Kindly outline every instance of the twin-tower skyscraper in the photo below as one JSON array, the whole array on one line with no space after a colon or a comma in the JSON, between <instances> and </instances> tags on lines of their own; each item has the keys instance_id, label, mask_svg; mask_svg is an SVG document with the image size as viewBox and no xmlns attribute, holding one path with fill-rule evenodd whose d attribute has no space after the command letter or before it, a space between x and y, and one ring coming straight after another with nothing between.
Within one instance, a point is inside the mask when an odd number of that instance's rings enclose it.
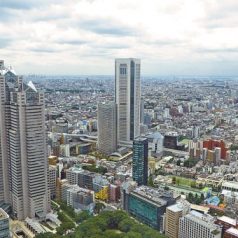
<instances>
[{"instance_id":1,"label":"twin-tower skyscraper","mask_svg":"<svg viewBox=\"0 0 238 238\"><path fill-rule=\"evenodd\" d=\"M98 147L103 153L109 154L117 150L117 144L121 145L129 143L133 141L136 137L140 136L140 114L141 92L141 64L140 59L130 58L120 58L115 60L115 102L105 103L99 103L98 108Z\"/></svg>"},{"instance_id":2,"label":"twin-tower skyscraper","mask_svg":"<svg viewBox=\"0 0 238 238\"><path fill-rule=\"evenodd\" d=\"M18 220L23 220L27 217L33 218L34 217L44 218L50 209L50 196L47 179L48 175L48 168L46 144L45 115L44 93L37 90L32 82L26 84L21 77L18 76L13 69L4 67L4 62L0 59L0 203L10 204L12 209L13 214Z\"/></svg>"}]
</instances>

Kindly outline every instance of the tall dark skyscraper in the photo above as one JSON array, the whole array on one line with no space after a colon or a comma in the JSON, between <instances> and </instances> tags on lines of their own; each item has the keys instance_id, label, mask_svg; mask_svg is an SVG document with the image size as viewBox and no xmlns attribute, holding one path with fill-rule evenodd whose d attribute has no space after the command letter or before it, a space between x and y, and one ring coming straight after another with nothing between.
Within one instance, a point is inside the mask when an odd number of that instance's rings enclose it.
<instances>
[{"instance_id":1,"label":"tall dark skyscraper","mask_svg":"<svg viewBox=\"0 0 238 238\"><path fill-rule=\"evenodd\" d=\"M148 140L147 138L139 137L133 140L133 163L132 174L133 180L137 182L139 186L140 185L145 185L147 184L148 176Z\"/></svg>"}]
</instances>

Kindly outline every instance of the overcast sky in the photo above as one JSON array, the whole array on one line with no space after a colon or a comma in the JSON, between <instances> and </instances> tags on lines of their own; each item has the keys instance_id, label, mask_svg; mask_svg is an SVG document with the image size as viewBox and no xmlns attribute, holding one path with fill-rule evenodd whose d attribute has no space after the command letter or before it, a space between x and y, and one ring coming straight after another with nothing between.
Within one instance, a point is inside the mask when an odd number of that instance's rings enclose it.
<instances>
[{"instance_id":1,"label":"overcast sky","mask_svg":"<svg viewBox=\"0 0 238 238\"><path fill-rule=\"evenodd\" d=\"M37 73L46 74L114 74L114 58L121 57L136 57L142 59L142 75L188 75L192 74L201 75L233 75L238 74L238 0L0 0L0 59L4 59L7 65L12 64L16 71L21 74Z\"/></svg>"}]
</instances>

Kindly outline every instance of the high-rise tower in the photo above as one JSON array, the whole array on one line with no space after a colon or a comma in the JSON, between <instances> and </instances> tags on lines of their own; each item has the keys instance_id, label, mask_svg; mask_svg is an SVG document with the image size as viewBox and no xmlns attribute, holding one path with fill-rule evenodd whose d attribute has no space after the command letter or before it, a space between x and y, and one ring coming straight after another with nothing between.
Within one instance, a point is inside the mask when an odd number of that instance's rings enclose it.
<instances>
[{"instance_id":1,"label":"high-rise tower","mask_svg":"<svg viewBox=\"0 0 238 238\"><path fill-rule=\"evenodd\" d=\"M140 185L145 185L147 184L148 176L148 140L147 138L139 137L133 141L133 159L132 161L133 165L132 170L132 174L133 180L137 182L139 186Z\"/></svg>"},{"instance_id":2,"label":"high-rise tower","mask_svg":"<svg viewBox=\"0 0 238 238\"><path fill-rule=\"evenodd\" d=\"M117 150L117 141L116 114L117 116L116 110L116 106L115 102L109 102L105 103L99 103L98 106L98 149L102 152L108 155L109 155Z\"/></svg>"},{"instance_id":3,"label":"high-rise tower","mask_svg":"<svg viewBox=\"0 0 238 238\"><path fill-rule=\"evenodd\" d=\"M36 217L43 218L46 214L50 207L50 202L48 186L48 166L46 148L45 115L44 94L38 91L32 82L25 84L21 77L17 76L15 72L10 68L6 68L3 61L0 61L0 137L0 188L0 200L11 204L14 215L21 220L27 217Z\"/></svg>"},{"instance_id":4,"label":"high-rise tower","mask_svg":"<svg viewBox=\"0 0 238 238\"><path fill-rule=\"evenodd\" d=\"M121 142L128 142L132 140L140 135L140 100L141 96L140 63L140 59L127 58L129 59L115 59L115 100L118 107L117 122L117 130L119 144Z\"/></svg>"}]
</instances>

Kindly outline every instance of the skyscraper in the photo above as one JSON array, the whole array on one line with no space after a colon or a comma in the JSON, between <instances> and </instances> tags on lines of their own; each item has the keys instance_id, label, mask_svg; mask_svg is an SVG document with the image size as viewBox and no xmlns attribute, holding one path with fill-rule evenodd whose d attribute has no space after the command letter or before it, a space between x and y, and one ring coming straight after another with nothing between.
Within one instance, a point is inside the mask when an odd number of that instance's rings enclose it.
<instances>
[{"instance_id":1,"label":"skyscraper","mask_svg":"<svg viewBox=\"0 0 238 238\"><path fill-rule=\"evenodd\" d=\"M47 180L48 170L46 143L44 104L44 94L38 91L32 82L25 84L22 78L16 75L13 69L4 67L4 61L0 61L0 109L1 113L0 120L0 147L0 200L11 204L14 215L21 220L27 217L36 217L43 218L46 214L50 207L50 200Z\"/></svg>"},{"instance_id":2,"label":"skyscraper","mask_svg":"<svg viewBox=\"0 0 238 238\"><path fill-rule=\"evenodd\" d=\"M140 123L143 124L144 124L144 98L141 98L140 109Z\"/></svg>"},{"instance_id":3,"label":"skyscraper","mask_svg":"<svg viewBox=\"0 0 238 238\"><path fill-rule=\"evenodd\" d=\"M148 140L147 138L139 137L133 141L133 161L132 174L133 180L137 182L139 186L140 185L145 185L147 184L148 176Z\"/></svg>"},{"instance_id":4,"label":"skyscraper","mask_svg":"<svg viewBox=\"0 0 238 238\"><path fill-rule=\"evenodd\" d=\"M117 138L116 117L116 106L115 102L108 102L106 103L99 103L98 106L98 147L99 151L100 151L108 155L109 155L117 150Z\"/></svg>"},{"instance_id":5,"label":"skyscraper","mask_svg":"<svg viewBox=\"0 0 238 238\"><path fill-rule=\"evenodd\" d=\"M127 58L129 59L115 59L115 100L118 107L117 124L118 142L128 142L132 140L140 135L140 101L141 93L140 70L140 59Z\"/></svg>"}]
</instances>

